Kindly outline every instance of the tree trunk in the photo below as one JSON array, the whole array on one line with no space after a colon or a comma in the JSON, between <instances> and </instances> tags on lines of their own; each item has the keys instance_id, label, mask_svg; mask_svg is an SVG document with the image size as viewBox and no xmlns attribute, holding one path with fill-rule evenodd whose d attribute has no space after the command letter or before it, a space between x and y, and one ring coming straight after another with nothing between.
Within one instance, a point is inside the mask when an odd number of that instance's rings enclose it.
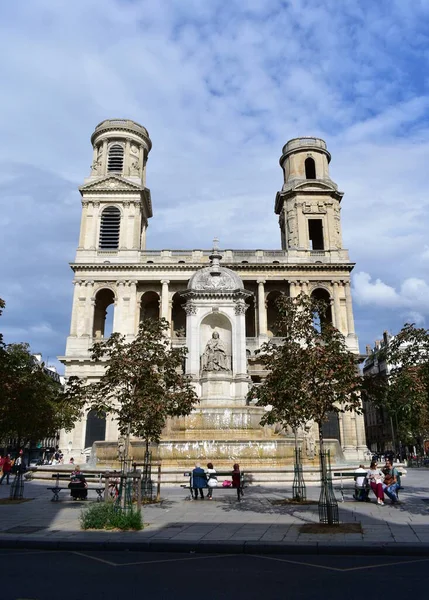
<instances>
[{"instance_id":1,"label":"tree trunk","mask_svg":"<svg viewBox=\"0 0 429 600\"><path fill-rule=\"evenodd\" d=\"M321 465L321 486L323 490L326 501L326 513L327 517L328 525L334 525L334 517L332 507L330 502L330 498L329 489L327 464L326 459L324 442L322 428L322 421L318 422L319 432L320 461Z\"/></svg>"}]
</instances>

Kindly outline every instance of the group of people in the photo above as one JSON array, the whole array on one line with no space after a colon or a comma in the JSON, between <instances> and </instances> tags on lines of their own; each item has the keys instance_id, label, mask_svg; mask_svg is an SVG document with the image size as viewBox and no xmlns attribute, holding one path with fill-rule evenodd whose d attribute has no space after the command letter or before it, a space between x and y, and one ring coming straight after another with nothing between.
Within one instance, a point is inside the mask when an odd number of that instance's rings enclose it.
<instances>
[{"instance_id":1,"label":"group of people","mask_svg":"<svg viewBox=\"0 0 429 600\"><path fill-rule=\"evenodd\" d=\"M364 501L368 501L369 489L371 489L376 497L378 505L383 506L384 504L385 494L391 501L393 505L399 503L398 494L398 490L401 486L400 476L397 468L393 466L392 459L387 458L383 469L379 469L377 461L373 460L368 470L361 464L355 473L362 473L362 476L359 475L355 477L356 481L356 489L355 496L357 500Z\"/></svg>"},{"instance_id":2,"label":"group of people","mask_svg":"<svg viewBox=\"0 0 429 600\"><path fill-rule=\"evenodd\" d=\"M15 473L24 472L26 468L24 461L23 454L23 450L20 450L18 456L14 459L12 459L10 453L4 456L0 456L0 486L3 482L6 478L6 485L10 485L10 474Z\"/></svg>"},{"instance_id":3,"label":"group of people","mask_svg":"<svg viewBox=\"0 0 429 600\"><path fill-rule=\"evenodd\" d=\"M191 483L192 495L196 501L200 496L201 500L205 498L203 489L208 488L207 499L212 500L213 498L213 489L219 485L216 471L213 465L213 463L209 462L206 469L202 468L200 463L196 463L192 473ZM240 469L239 464L235 463L231 474L232 476L231 487L238 488L240 485Z\"/></svg>"}]
</instances>

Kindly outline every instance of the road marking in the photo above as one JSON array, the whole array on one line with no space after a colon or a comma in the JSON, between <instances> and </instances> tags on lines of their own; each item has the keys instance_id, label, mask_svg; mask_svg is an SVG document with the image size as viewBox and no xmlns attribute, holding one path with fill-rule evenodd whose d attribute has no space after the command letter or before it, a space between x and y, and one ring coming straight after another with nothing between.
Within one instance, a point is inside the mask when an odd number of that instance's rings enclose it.
<instances>
[{"instance_id":1,"label":"road marking","mask_svg":"<svg viewBox=\"0 0 429 600\"><path fill-rule=\"evenodd\" d=\"M387 567L425 562L429 562L429 558L422 559L408 560L385 563L380 563L355 567L345 567L343 568L333 567L300 561L296 561L268 556L260 555L252 555L252 557L294 564L318 568L339 572L346 572Z\"/></svg>"},{"instance_id":2,"label":"road marking","mask_svg":"<svg viewBox=\"0 0 429 600\"><path fill-rule=\"evenodd\" d=\"M296 561L268 556L262 555L257 555L249 554L249 556L256 558L281 562L292 564L312 567L319 568L326 570L334 571L339 572L343 571L343 569L316 564L306 562Z\"/></svg>"},{"instance_id":3,"label":"road marking","mask_svg":"<svg viewBox=\"0 0 429 600\"><path fill-rule=\"evenodd\" d=\"M117 566L117 564L100 558L93 556L88 555L84 553L76 551L74 551L70 553L87 558L106 564L110 566Z\"/></svg>"},{"instance_id":4,"label":"road marking","mask_svg":"<svg viewBox=\"0 0 429 600\"><path fill-rule=\"evenodd\" d=\"M104 563L110 566L118 567L133 566L137 565L154 564L170 562L178 562L183 561L198 560L229 557L236 556L242 556L235 554L224 554L215 556L211 555L207 556L198 556L198 555L187 557L164 559L154 560L140 561L125 563L116 563L102 559L98 557L93 556L80 552L74 551L71 553L87 558Z\"/></svg>"}]
</instances>

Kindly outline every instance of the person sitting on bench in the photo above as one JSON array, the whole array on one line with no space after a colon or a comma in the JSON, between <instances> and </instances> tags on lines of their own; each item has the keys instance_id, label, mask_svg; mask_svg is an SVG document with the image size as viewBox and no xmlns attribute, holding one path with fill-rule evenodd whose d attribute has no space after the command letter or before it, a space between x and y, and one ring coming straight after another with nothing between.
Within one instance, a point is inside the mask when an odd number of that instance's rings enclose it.
<instances>
[{"instance_id":1,"label":"person sitting on bench","mask_svg":"<svg viewBox=\"0 0 429 600\"><path fill-rule=\"evenodd\" d=\"M355 476L355 487L354 498L359 501L368 501L369 489L366 477L367 470L362 463L358 466L360 467L355 470L355 473L362 473L362 476Z\"/></svg>"},{"instance_id":2,"label":"person sitting on bench","mask_svg":"<svg viewBox=\"0 0 429 600\"><path fill-rule=\"evenodd\" d=\"M399 502L397 491L401 486L400 477L397 469L393 465L391 459L386 459L386 463L383 471L385 476L383 484L384 492L389 498L393 504Z\"/></svg>"},{"instance_id":3,"label":"person sitting on bench","mask_svg":"<svg viewBox=\"0 0 429 600\"><path fill-rule=\"evenodd\" d=\"M196 463L195 467L192 472L192 484L193 496L196 501L198 498L198 492L199 490L201 499L204 499L203 489L207 487L207 480L205 472L201 467L200 463Z\"/></svg>"},{"instance_id":4,"label":"person sitting on bench","mask_svg":"<svg viewBox=\"0 0 429 600\"><path fill-rule=\"evenodd\" d=\"M87 484L85 478L83 474L80 470L80 466L76 466L75 470L71 473L71 480L68 486L70 490L71 497L75 500L79 499L86 500L88 495Z\"/></svg>"}]
</instances>

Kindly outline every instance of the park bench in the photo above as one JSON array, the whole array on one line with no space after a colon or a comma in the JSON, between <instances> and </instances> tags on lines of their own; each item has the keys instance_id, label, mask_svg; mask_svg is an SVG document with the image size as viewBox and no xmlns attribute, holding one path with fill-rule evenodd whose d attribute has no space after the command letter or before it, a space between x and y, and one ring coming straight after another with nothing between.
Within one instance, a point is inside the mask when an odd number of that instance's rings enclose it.
<instances>
[{"instance_id":1,"label":"park bench","mask_svg":"<svg viewBox=\"0 0 429 600\"><path fill-rule=\"evenodd\" d=\"M225 490L228 491L237 491L237 500L241 502L241 498L244 494L245 480L245 475L243 471L240 471L240 483L238 487L230 486L223 486L222 478L229 477L232 483L232 471L218 471L214 474L218 480L218 485L212 489L216 490L216 492ZM189 483L180 486L190 490L190 498L193 498L192 492L193 488L192 483L193 476L192 471L184 472L184 476L189 478Z\"/></svg>"},{"instance_id":2,"label":"park bench","mask_svg":"<svg viewBox=\"0 0 429 600\"><path fill-rule=\"evenodd\" d=\"M51 499L52 502L59 502L59 495L62 490L70 491L68 484L63 486L60 482L65 481L70 482L71 474L63 473L54 473L51 477L56 479L55 485L46 489L50 490L53 494L53 497ZM86 475L83 473L86 480L90 479L94 480L95 479L97 480L99 485L96 487L88 487L86 488L88 492L95 491L97 495L97 502L101 502L103 499L103 494L105 489L105 485L101 485L102 481L102 475L90 474Z\"/></svg>"},{"instance_id":3,"label":"park bench","mask_svg":"<svg viewBox=\"0 0 429 600\"><path fill-rule=\"evenodd\" d=\"M340 472L335 471L332 473L334 482L340 480L340 485L339 490L341 494L341 502L345 502L344 495L344 491L349 490L355 492L356 488L355 483L348 483L344 486L343 478L347 479L360 477L365 476L365 473L359 472L352 472L348 471ZM397 494L399 498L399 490L405 489L401 485L397 490ZM400 477L404 476L404 472L398 471L399 478ZM352 497L357 500L354 492ZM371 490L369 484L366 489ZM335 485L334 488L338 489Z\"/></svg>"}]
</instances>

